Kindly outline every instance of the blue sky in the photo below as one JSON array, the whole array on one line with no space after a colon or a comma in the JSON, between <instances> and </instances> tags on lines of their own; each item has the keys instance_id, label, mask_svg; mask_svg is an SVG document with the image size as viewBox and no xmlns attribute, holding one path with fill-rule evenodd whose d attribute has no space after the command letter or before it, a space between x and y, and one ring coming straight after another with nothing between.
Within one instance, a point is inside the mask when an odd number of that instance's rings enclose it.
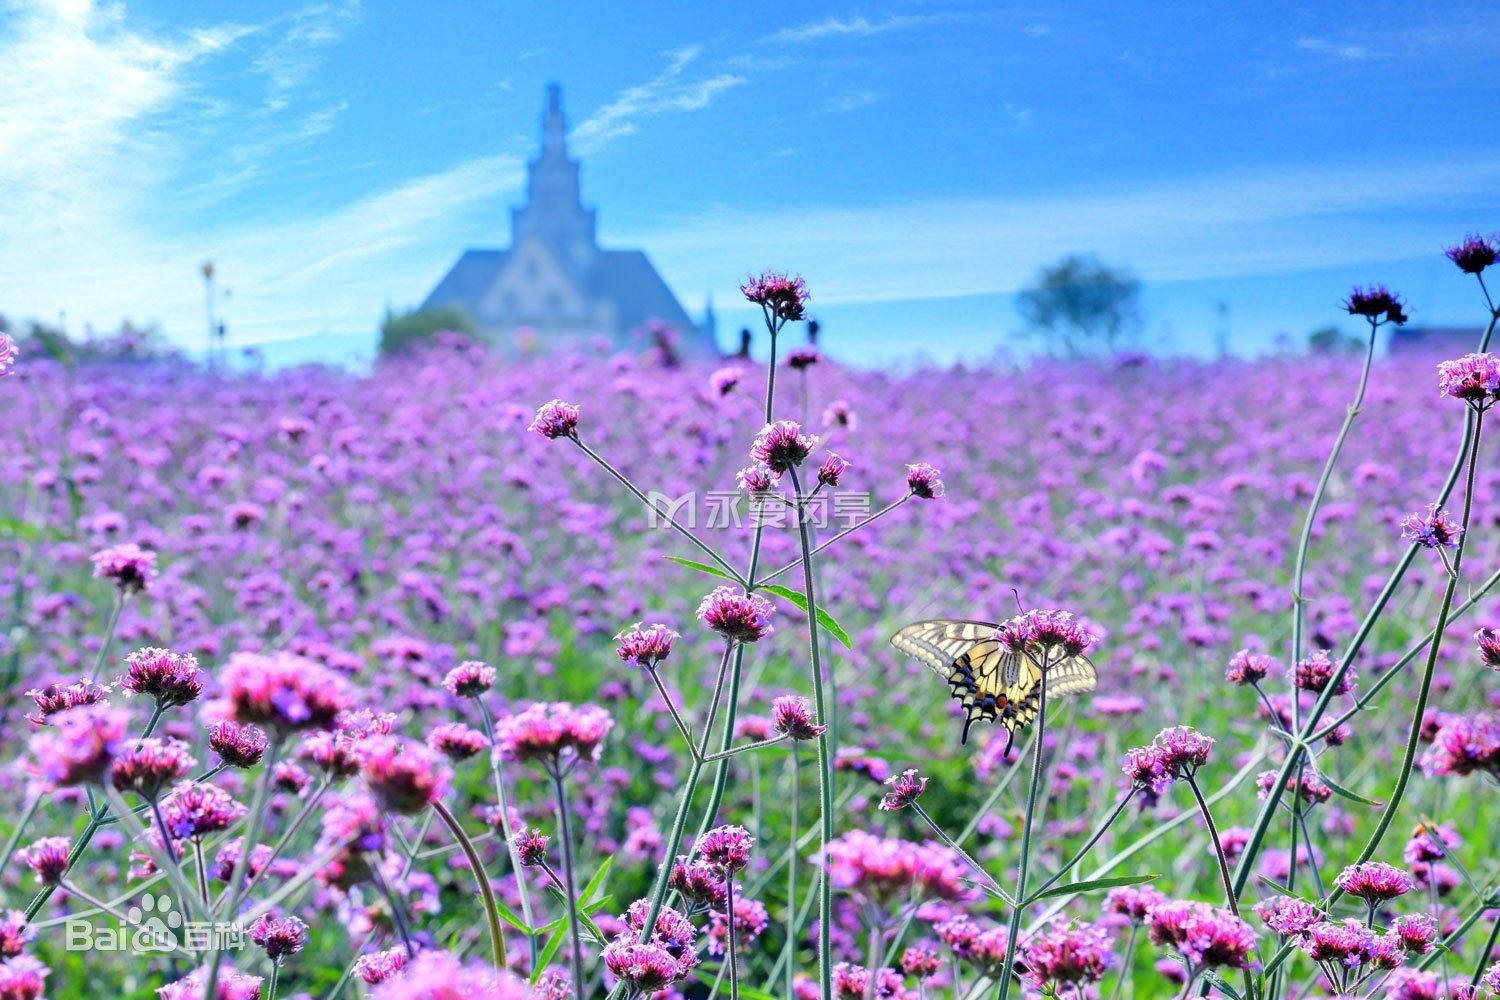
<instances>
[{"instance_id":1,"label":"blue sky","mask_svg":"<svg viewBox=\"0 0 1500 1000\"><path fill-rule=\"evenodd\" d=\"M807 276L830 353L855 361L974 358L1014 343L1013 293L1044 263L1078 250L1133 269L1146 281L1147 341L1170 351L1207 352L1225 301L1234 346L1251 352L1338 318L1335 305L1351 283L1382 280L1406 292L1421 323L1477 323L1476 291L1439 254L1467 230L1500 230L1500 137L1494 134L1500 8L1480 3L1145 4L861 3L536 4L435 0L419 4L30 0L0 10L0 312L112 328L122 317L159 322L170 338L196 348L204 326L199 262L212 257L231 295L221 306L235 344L287 341L286 350L339 357L363 350L383 311L417 304L465 246L504 246L526 159L534 155L545 84L560 81L588 201L599 208L601 243L645 248L692 313L712 294L726 337L750 316L735 304L735 283L747 270L786 266Z\"/></svg>"}]
</instances>

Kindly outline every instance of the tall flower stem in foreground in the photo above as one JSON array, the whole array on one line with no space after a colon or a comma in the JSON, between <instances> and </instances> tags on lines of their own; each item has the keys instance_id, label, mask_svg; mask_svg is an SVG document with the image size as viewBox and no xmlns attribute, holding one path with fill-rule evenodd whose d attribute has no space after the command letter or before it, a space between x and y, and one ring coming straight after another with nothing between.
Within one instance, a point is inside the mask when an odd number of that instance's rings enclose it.
<instances>
[{"instance_id":1,"label":"tall flower stem in foreground","mask_svg":"<svg viewBox=\"0 0 1500 1000\"><path fill-rule=\"evenodd\" d=\"M1032 835L1042 768L1042 755L1046 723L1048 657L1050 650L1044 647L1041 653L1038 712L1033 740L1033 756L1026 808L1023 820L1015 903L1011 910L1005 957L1000 969L999 1000L1005 1000L1009 993L1025 902Z\"/></svg>"},{"instance_id":2,"label":"tall flower stem in foreground","mask_svg":"<svg viewBox=\"0 0 1500 1000\"><path fill-rule=\"evenodd\" d=\"M820 648L816 598L806 509L799 504L798 517L799 539L802 553L812 677L814 686L814 705L820 722L828 718ZM832 906L829 865L825 862L819 869L819 975L824 1000L832 1000L831 944ZM829 752L829 737L826 727L816 738L820 804L821 843L824 850L834 838L834 791ZM792 481L794 495L801 498L802 490L795 464L786 469ZM1042 693L1045 698L1045 679Z\"/></svg>"},{"instance_id":3,"label":"tall flower stem in foreground","mask_svg":"<svg viewBox=\"0 0 1500 1000\"><path fill-rule=\"evenodd\" d=\"M584 989L583 956L570 819L564 781L561 772L553 768L551 771L559 817L559 831L562 842L562 848L566 901L568 909L571 952L571 967L575 997L584 997L588 995Z\"/></svg>"},{"instance_id":4,"label":"tall flower stem in foreground","mask_svg":"<svg viewBox=\"0 0 1500 1000\"><path fill-rule=\"evenodd\" d=\"M539 953L529 891L517 850L513 841L514 833L511 824L507 799L499 761L499 750L496 741L494 720L484 700L476 694L474 700L480 711L482 723L490 748L489 761L497 796L497 805L502 834L505 838L507 852L510 859L524 920L527 926L527 938L529 955L532 969L537 965Z\"/></svg>"},{"instance_id":5,"label":"tall flower stem in foreground","mask_svg":"<svg viewBox=\"0 0 1500 1000\"><path fill-rule=\"evenodd\" d=\"M1340 658L1339 665L1313 707L1305 726L1301 726L1266 798L1262 803L1250 836L1237 864L1234 886L1237 897L1244 892L1271 823L1294 771L1300 769L1309 741L1309 734L1316 729L1334 696L1334 692L1373 630L1376 623L1400 584L1420 548L1414 542L1398 562ZM1463 443L1456 454L1448 476L1436 497L1438 504L1445 503L1463 472L1472 438L1473 416L1470 412ZM1500 314L1493 314L1476 349L1485 352L1500 320Z\"/></svg>"},{"instance_id":6,"label":"tall flower stem in foreground","mask_svg":"<svg viewBox=\"0 0 1500 1000\"><path fill-rule=\"evenodd\" d=\"M496 900L488 875L485 870L483 860L451 811L440 800L433 803L432 809L448 828L463 851L477 879L489 927L494 967L498 970L506 969L507 960Z\"/></svg>"},{"instance_id":7,"label":"tall flower stem in foreground","mask_svg":"<svg viewBox=\"0 0 1500 1000\"><path fill-rule=\"evenodd\" d=\"M1220 835L1209 806L1193 776L1189 774L1186 780L1195 798L1211 839L1229 910L1236 916L1240 915L1227 858ZM1295 844L1292 855L1295 859Z\"/></svg>"},{"instance_id":8,"label":"tall flower stem in foreground","mask_svg":"<svg viewBox=\"0 0 1500 1000\"><path fill-rule=\"evenodd\" d=\"M257 786L247 823L241 835L241 850L232 869L230 882L223 895L212 908L215 912L221 904L225 905L225 915L228 920L234 920L245 891L246 876L269 802L275 765L280 747L280 736L271 738L262 761L263 770ZM217 996L216 991L223 954L222 947L215 947L208 961L204 997L211 1000ZM216 945L222 945L222 940L216 935Z\"/></svg>"},{"instance_id":9,"label":"tall flower stem in foreground","mask_svg":"<svg viewBox=\"0 0 1500 1000\"><path fill-rule=\"evenodd\" d=\"M1474 412L1472 443L1467 465L1466 491L1458 541L1453 558L1455 573L1449 574L1430 643L1396 784L1365 846L1353 863L1360 864L1371 859L1388 831L1403 800L1413 769L1441 643L1460 578L1456 572L1462 565L1471 513L1484 410L1476 407ZM1292 946L1286 944L1266 966L1266 973L1274 971L1290 954ZM1345 894L1343 889L1335 889L1325 903L1330 907Z\"/></svg>"}]
</instances>

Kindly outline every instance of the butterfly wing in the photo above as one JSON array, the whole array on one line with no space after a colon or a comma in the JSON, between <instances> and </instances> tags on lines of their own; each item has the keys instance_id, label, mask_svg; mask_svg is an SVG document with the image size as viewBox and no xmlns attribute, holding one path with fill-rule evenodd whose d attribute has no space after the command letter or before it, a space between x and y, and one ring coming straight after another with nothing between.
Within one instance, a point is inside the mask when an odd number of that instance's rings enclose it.
<instances>
[{"instance_id":1,"label":"butterfly wing","mask_svg":"<svg viewBox=\"0 0 1500 1000\"><path fill-rule=\"evenodd\" d=\"M930 620L911 624L898 631L891 641L898 650L927 665L948 682L951 696L962 703L966 716L961 738L964 743L975 720L995 721L1007 730L1010 745L1016 731L1035 720L1040 706L1041 674L1032 657L1011 651L993 639L995 624L969 620ZM1095 689L1098 677L1091 662L1080 654L1048 665L1047 690L1049 697L1062 697Z\"/></svg>"}]
</instances>

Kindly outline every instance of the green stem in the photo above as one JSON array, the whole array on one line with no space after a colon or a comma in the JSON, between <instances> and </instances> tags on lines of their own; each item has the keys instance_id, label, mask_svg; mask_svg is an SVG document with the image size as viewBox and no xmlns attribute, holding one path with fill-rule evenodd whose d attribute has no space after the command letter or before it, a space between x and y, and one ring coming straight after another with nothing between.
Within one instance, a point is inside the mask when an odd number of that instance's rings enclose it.
<instances>
[{"instance_id":1,"label":"green stem","mask_svg":"<svg viewBox=\"0 0 1500 1000\"><path fill-rule=\"evenodd\" d=\"M97 680L105 664L119 621L128 598L123 590L116 587L102 642L90 674L90 680Z\"/></svg>"},{"instance_id":2,"label":"green stem","mask_svg":"<svg viewBox=\"0 0 1500 1000\"><path fill-rule=\"evenodd\" d=\"M1396 785L1383 810L1375 828L1354 864L1364 863L1372 857L1389 829L1402 802L1411 777L1442 639L1459 580L1457 575L1449 575L1433 632L1434 637L1428 646L1428 654L1418 691L1417 699ZM1453 560L1454 569L1460 569L1465 552L1474 492L1479 444L1481 439L1483 411L1477 411L1473 423L1472 448L1467 462L1468 470L1460 536ZM1292 945L1285 945L1265 967L1268 974L1273 971L1290 955ZM1325 905L1330 907L1344 895L1343 889L1336 889L1329 896ZM1288 757L1289 762L1301 748L1294 746ZM1332 691L1334 683L1330 682L1324 693ZM1241 865L1247 864L1242 857Z\"/></svg>"},{"instance_id":3,"label":"green stem","mask_svg":"<svg viewBox=\"0 0 1500 1000\"><path fill-rule=\"evenodd\" d=\"M1363 647L1388 603L1400 584L1420 548L1419 544L1413 543L1394 567L1381 591L1345 650L1335 671L1311 712L1305 726L1298 726L1298 740L1305 744L1334 697L1333 693ZM1234 884L1237 898L1243 894L1258 855L1292 773L1300 768L1305 747L1294 743L1279 771L1277 779L1263 803L1237 869ZM1454 459L1448 476L1436 499L1439 504L1445 503L1462 474L1466 462L1474 423L1471 411L1465 425L1465 437ZM1480 342L1479 351L1485 351L1500 317L1492 317Z\"/></svg>"},{"instance_id":4,"label":"green stem","mask_svg":"<svg viewBox=\"0 0 1500 1000\"><path fill-rule=\"evenodd\" d=\"M1034 891L1033 895L1044 893L1077 866L1081 861L1111 827L1134 797L1138 789L1133 785L1120 800L1112 812L1096 830L1085 844L1055 873L1045 882Z\"/></svg>"},{"instance_id":5,"label":"green stem","mask_svg":"<svg viewBox=\"0 0 1500 1000\"><path fill-rule=\"evenodd\" d=\"M1009 905L1014 906L1015 902L1000 886L996 880L949 836L937 824L918 802L912 801L910 806L941 840L947 846L953 851L974 871ZM872 963L871 969L876 968Z\"/></svg>"},{"instance_id":6,"label":"green stem","mask_svg":"<svg viewBox=\"0 0 1500 1000\"><path fill-rule=\"evenodd\" d=\"M799 511L798 522L807 609L808 633L815 707L820 723L828 719L823 672L820 655L819 626L806 509ZM832 907L829 865L819 865L819 972L823 1000L832 1000L831 940ZM817 738L821 841L823 852L834 838L834 784L829 757L829 739L826 729ZM795 466L788 466L788 472L792 480L794 495L801 496L802 490Z\"/></svg>"},{"instance_id":7,"label":"green stem","mask_svg":"<svg viewBox=\"0 0 1500 1000\"><path fill-rule=\"evenodd\" d=\"M786 962L785 996L794 997L794 964L792 960L797 941L797 845L800 828L800 756L798 748L794 743L790 760L790 839L791 849L788 856L786 911L787 928L783 956Z\"/></svg>"},{"instance_id":8,"label":"green stem","mask_svg":"<svg viewBox=\"0 0 1500 1000\"><path fill-rule=\"evenodd\" d=\"M230 921L234 920L244 893L245 875L259 835L269 801L274 768L280 747L279 735L270 741L262 763L263 771L257 786L247 824L241 835L239 855L232 870L229 884L211 910L216 913L220 905L227 903L225 914ZM223 956L222 943L216 936L215 947L208 962L204 997L211 998L215 996Z\"/></svg>"},{"instance_id":9,"label":"green stem","mask_svg":"<svg viewBox=\"0 0 1500 1000\"><path fill-rule=\"evenodd\" d=\"M1235 916L1240 916L1226 854L1217 827L1208 804L1201 792L1193 775L1189 774L1186 779L1196 801L1209 833L1214 850L1226 897L1228 907ZM1293 867L1295 867L1295 846L1293 856Z\"/></svg>"},{"instance_id":10,"label":"green stem","mask_svg":"<svg viewBox=\"0 0 1500 1000\"><path fill-rule=\"evenodd\" d=\"M583 997L588 995L584 990L583 956L570 820L564 782L561 773L554 769L551 775L553 782L559 816L559 830L562 847L564 875L566 886L565 896L568 909L571 950L571 967L575 997ZM655 921L654 917L646 924L644 929L654 929Z\"/></svg>"},{"instance_id":11,"label":"green stem","mask_svg":"<svg viewBox=\"0 0 1500 1000\"><path fill-rule=\"evenodd\" d=\"M493 719L487 706L477 694L474 699L479 708L483 725L490 747L490 766L496 790L501 829L521 904L523 917L527 927L527 938L530 963L529 968L536 969L539 959L539 949L527 883L517 850L514 844L506 793L500 767Z\"/></svg>"},{"instance_id":12,"label":"green stem","mask_svg":"<svg viewBox=\"0 0 1500 1000\"><path fill-rule=\"evenodd\" d=\"M433 803L432 810L448 828L465 854L478 882L489 927L494 967L502 971L508 965L496 899L481 857L456 818L441 800Z\"/></svg>"},{"instance_id":13,"label":"green stem","mask_svg":"<svg viewBox=\"0 0 1500 1000\"><path fill-rule=\"evenodd\" d=\"M1017 887L1015 894L1016 905L1012 907L1005 958L1002 964L998 994L999 1000L1005 1000L1009 992L1024 905L1030 856L1032 834L1042 767L1042 756L1046 718L1047 668L1048 651L1044 649L1041 659L1038 713L1033 745L1033 757L1026 809L1023 820Z\"/></svg>"},{"instance_id":14,"label":"green stem","mask_svg":"<svg viewBox=\"0 0 1500 1000\"><path fill-rule=\"evenodd\" d=\"M1500 934L1500 919L1496 919L1492 924L1491 930L1484 946L1480 953L1470 981L1471 986L1477 986L1490 963L1490 957L1493 953ZM1441 949L1446 957L1447 948Z\"/></svg>"},{"instance_id":15,"label":"green stem","mask_svg":"<svg viewBox=\"0 0 1500 1000\"><path fill-rule=\"evenodd\" d=\"M657 516L663 518L667 524L688 540L729 574L730 578L744 586L745 582L733 567L714 550L671 516L669 512L663 510L625 476L575 436L569 438L586 454L623 485Z\"/></svg>"}]
</instances>

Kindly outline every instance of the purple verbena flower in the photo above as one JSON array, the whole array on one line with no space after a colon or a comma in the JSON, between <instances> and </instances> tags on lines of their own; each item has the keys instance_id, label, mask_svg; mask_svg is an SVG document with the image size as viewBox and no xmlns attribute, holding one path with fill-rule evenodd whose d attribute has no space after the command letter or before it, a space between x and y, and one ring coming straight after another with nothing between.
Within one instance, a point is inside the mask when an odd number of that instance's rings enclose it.
<instances>
[{"instance_id":1,"label":"purple verbena flower","mask_svg":"<svg viewBox=\"0 0 1500 1000\"><path fill-rule=\"evenodd\" d=\"M132 693L153 697L160 706L178 706L190 703L201 693L205 675L199 668L196 658L190 654L179 654L163 648L145 647L126 656L127 670L117 679L120 686Z\"/></svg>"},{"instance_id":2,"label":"purple verbena flower","mask_svg":"<svg viewBox=\"0 0 1500 1000\"><path fill-rule=\"evenodd\" d=\"M1115 963L1112 937L1104 928L1088 923L1077 924L1070 922L1046 927L1025 939L1019 948L1017 958L1026 981L1036 989L1057 991L1062 987L1070 986L1078 989L1083 985L1099 982Z\"/></svg>"},{"instance_id":3,"label":"purple verbena flower","mask_svg":"<svg viewBox=\"0 0 1500 1000\"><path fill-rule=\"evenodd\" d=\"M209 747L226 766L234 768L250 768L261 761L269 744L266 734L255 726L226 720L214 724L209 731Z\"/></svg>"},{"instance_id":4,"label":"purple verbena flower","mask_svg":"<svg viewBox=\"0 0 1500 1000\"><path fill-rule=\"evenodd\" d=\"M713 630L731 642L748 643L758 641L774 631L769 619L774 610L770 602L758 595L743 593L729 586L720 586L704 598L698 609L698 617Z\"/></svg>"},{"instance_id":5,"label":"purple verbena flower","mask_svg":"<svg viewBox=\"0 0 1500 1000\"><path fill-rule=\"evenodd\" d=\"M308 925L295 916L274 916L268 913L262 915L246 929L246 933L254 943L262 947L271 961L279 965L285 958L302 950L308 940Z\"/></svg>"},{"instance_id":6,"label":"purple verbena flower","mask_svg":"<svg viewBox=\"0 0 1500 1000\"><path fill-rule=\"evenodd\" d=\"M1414 512L1403 519L1400 525L1403 537L1406 541L1429 548L1456 549L1463 530L1447 511L1435 503L1428 505L1425 512Z\"/></svg>"},{"instance_id":7,"label":"purple verbena flower","mask_svg":"<svg viewBox=\"0 0 1500 1000\"><path fill-rule=\"evenodd\" d=\"M1214 967L1249 969L1255 967L1255 934L1246 923L1232 913L1201 902L1170 900L1150 908L1145 921L1152 943L1169 947L1178 952L1193 970Z\"/></svg>"},{"instance_id":8,"label":"purple verbena flower","mask_svg":"<svg viewBox=\"0 0 1500 1000\"><path fill-rule=\"evenodd\" d=\"M453 694L460 697L473 697L488 691L493 687L496 677L496 672L494 668L477 661L465 661L448 672L443 681L444 686Z\"/></svg>"},{"instance_id":9,"label":"purple verbena flower","mask_svg":"<svg viewBox=\"0 0 1500 1000\"><path fill-rule=\"evenodd\" d=\"M101 550L91 557L94 567L93 575L97 578L112 580L121 592L127 595L146 590L155 576L156 553L144 550L134 543L125 543Z\"/></svg>"},{"instance_id":10,"label":"purple verbena flower","mask_svg":"<svg viewBox=\"0 0 1500 1000\"><path fill-rule=\"evenodd\" d=\"M767 270L748 278L740 287L742 293L748 301L760 305L767 315L782 322L801 320L805 314L805 306L810 297L805 283L801 277L783 272Z\"/></svg>"},{"instance_id":11,"label":"purple verbena flower","mask_svg":"<svg viewBox=\"0 0 1500 1000\"><path fill-rule=\"evenodd\" d=\"M744 869L748 862L750 849L755 840L742 826L725 825L706 832L696 846L699 856L716 870L721 880L726 882L735 873Z\"/></svg>"},{"instance_id":12,"label":"purple verbena flower","mask_svg":"<svg viewBox=\"0 0 1500 1000\"><path fill-rule=\"evenodd\" d=\"M1227 680L1236 685L1252 685L1257 683L1269 674L1275 663L1274 659L1268 655L1253 653L1246 649L1241 649L1231 658L1225 675Z\"/></svg>"},{"instance_id":13,"label":"purple verbena flower","mask_svg":"<svg viewBox=\"0 0 1500 1000\"><path fill-rule=\"evenodd\" d=\"M804 434L799 424L789 420L781 420L766 425L755 438L749 453L752 459L765 465L776 475L784 474L792 467L800 466L816 446L818 437Z\"/></svg>"},{"instance_id":14,"label":"purple verbena flower","mask_svg":"<svg viewBox=\"0 0 1500 1000\"><path fill-rule=\"evenodd\" d=\"M579 407L560 400L554 399L539 408L535 417L528 429L549 439L564 437L577 438L577 427L580 415Z\"/></svg>"},{"instance_id":15,"label":"purple verbena flower","mask_svg":"<svg viewBox=\"0 0 1500 1000\"><path fill-rule=\"evenodd\" d=\"M938 470L926 463L908 464L907 483L910 494L919 498L931 500L943 497L945 493L945 487Z\"/></svg>"},{"instance_id":16,"label":"purple verbena flower","mask_svg":"<svg viewBox=\"0 0 1500 1000\"><path fill-rule=\"evenodd\" d=\"M1383 862L1371 861L1344 868L1334 880L1334 885L1349 894L1365 900L1370 903L1377 903L1393 899L1412 891L1414 883L1410 873Z\"/></svg>"},{"instance_id":17,"label":"purple verbena flower","mask_svg":"<svg viewBox=\"0 0 1500 1000\"><path fill-rule=\"evenodd\" d=\"M829 452L825 457L819 469L818 476L819 483L825 486L836 487L840 484L840 480L851 464L835 453Z\"/></svg>"},{"instance_id":18,"label":"purple verbena flower","mask_svg":"<svg viewBox=\"0 0 1500 1000\"><path fill-rule=\"evenodd\" d=\"M811 705L807 698L799 695L788 694L777 697L772 703L772 719L775 730L797 741L806 741L815 739L826 731L827 727L816 723Z\"/></svg>"},{"instance_id":19,"label":"purple verbena flower","mask_svg":"<svg viewBox=\"0 0 1500 1000\"><path fill-rule=\"evenodd\" d=\"M616 635L617 656L629 666L643 666L652 670L670 654L673 642L680 634L662 624L654 624L644 628L640 622Z\"/></svg>"},{"instance_id":20,"label":"purple verbena flower","mask_svg":"<svg viewBox=\"0 0 1500 1000\"><path fill-rule=\"evenodd\" d=\"M1478 275L1500 258L1500 237L1492 237L1488 240L1475 233L1468 235L1459 243L1445 250L1445 255L1465 273Z\"/></svg>"},{"instance_id":21,"label":"purple verbena flower","mask_svg":"<svg viewBox=\"0 0 1500 1000\"><path fill-rule=\"evenodd\" d=\"M908 769L888 779L886 783L891 789L880 801L878 808L882 810L895 811L915 803L926 788L927 778L920 776L916 769Z\"/></svg>"},{"instance_id":22,"label":"purple verbena flower","mask_svg":"<svg viewBox=\"0 0 1500 1000\"><path fill-rule=\"evenodd\" d=\"M1452 360L1443 361L1437 366L1439 381L1440 395L1460 399L1475 405L1480 405L1500 391L1500 358L1490 353L1474 353Z\"/></svg>"}]
</instances>

